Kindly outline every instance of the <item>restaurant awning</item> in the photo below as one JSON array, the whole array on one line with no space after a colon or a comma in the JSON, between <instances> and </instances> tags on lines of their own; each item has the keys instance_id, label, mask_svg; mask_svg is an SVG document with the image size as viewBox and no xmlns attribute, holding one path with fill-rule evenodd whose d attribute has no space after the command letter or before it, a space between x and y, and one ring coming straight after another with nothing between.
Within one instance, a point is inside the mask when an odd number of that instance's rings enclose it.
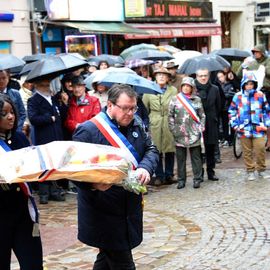
<instances>
[{"instance_id":1,"label":"restaurant awning","mask_svg":"<svg viewBox=\"0 0 270 270\"><path fill-rule=\"evenodd\" d=\"M147 32L149 34L132 34L130 33L125 35L125 39L138 39L159 38L163 38L186 37L202 37L218 35L222 35L221 26L217 24L213 23L139 23L131 23L128 25Z\"/></svg>"},{"instance_id":2,"label":"restaurant awning","mask_svg":"<svg viewBox=\"0 0 270 270\"><path fill-rule=\"evenodd\" d=\"M75 21L55 21L43 20L45 21L41 21L45 24L51 24L62 27L66 27L75 28L79 30L79 31L83 33L104 34L118 35L131 34L147 34L147 32L143 30L132 27L132 26L122 22L93 22L79 21L81 22Z\"/></svg>"}]
</instances>

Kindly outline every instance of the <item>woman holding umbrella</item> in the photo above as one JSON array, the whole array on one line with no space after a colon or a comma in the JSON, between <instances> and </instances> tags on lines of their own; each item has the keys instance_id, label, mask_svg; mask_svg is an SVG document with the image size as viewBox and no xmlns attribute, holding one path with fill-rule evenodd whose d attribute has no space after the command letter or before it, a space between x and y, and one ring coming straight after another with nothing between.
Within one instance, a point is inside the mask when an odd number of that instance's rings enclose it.
<instances>
[{"instance_id":1,"label":"woman holding umbrella","mask_svg":"<svg viewBox=\"0 0 270 270\"><path fill-rule=\"evenodd\" d=\"M150 123L150 132L152 136L153 140L159 151L160 155L159 164L155 172L156 176L154 183L154 185L171 184L173 181L174 158L175 152L174 140L172 135L169 130L168 121L168 112L169 104L172 98L177 95L177 90L175 87L168 85L169 80L170 76L170 72L166 68L162 67L154 71L154 74L156 81L163 93L163 94L154 95L150 94L144 94L143 99L145 106L149 113ZM165 158L165 164L163 164L163 158Z\"/></svg>"}]
</instances>

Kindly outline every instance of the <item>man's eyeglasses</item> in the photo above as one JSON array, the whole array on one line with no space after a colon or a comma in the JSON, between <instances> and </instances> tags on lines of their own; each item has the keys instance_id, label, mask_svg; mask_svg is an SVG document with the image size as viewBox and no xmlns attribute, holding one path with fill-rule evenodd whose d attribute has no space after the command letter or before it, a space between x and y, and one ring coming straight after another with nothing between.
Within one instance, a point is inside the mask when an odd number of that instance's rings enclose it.
<instances>
[{"instance_id":1,"label":"man's eyeglasses","mask_svg":"<svg viewBox=\"0 0 270 270\"><path fill-rule=\"evenodd\" d=\"M200 75L196 75L199 77L208 77L208 75L207 74L204 74Z\"/></svg>"},{"instance_id":2,"label":"man's eyeglasses","mask_svg":"<svg viewBox=\"0 0 270 270\"><path fill-rule=\"evenodd\" d=\"M132 107L127 107L121 106L117 104L113 104L116 106L121 109L123 113L130 113L128 112L136 113L138 109L138 106Z\"/></svg>"}]
</instances>

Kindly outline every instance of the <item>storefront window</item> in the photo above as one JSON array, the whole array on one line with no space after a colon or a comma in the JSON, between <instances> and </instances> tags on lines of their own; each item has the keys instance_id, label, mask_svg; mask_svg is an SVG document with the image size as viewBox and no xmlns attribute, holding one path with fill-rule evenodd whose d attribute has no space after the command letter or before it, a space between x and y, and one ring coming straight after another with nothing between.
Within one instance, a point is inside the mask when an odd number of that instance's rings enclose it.
<instances>
[{"instance_id":1,"label":"storefront window","mask_svg":"<svg viewBox=\"0 0 270 270\"><path fill-rule=\"evenodd\" d=\"M7 41L0 41L0 54L10 54L11 52L11 42Z\"/></svg>"},{"instance_id":2,"label":"storefront window","mask_svg":"<svg viewBox=\"0 0 270 270\"><path fill-rule=\"evenodd\" d=\"M66 52L73 53L79 53L86 58L97 55L97 44L96 35L69 35L65 36L65 46Z\"/></svg>"}]
</instances>

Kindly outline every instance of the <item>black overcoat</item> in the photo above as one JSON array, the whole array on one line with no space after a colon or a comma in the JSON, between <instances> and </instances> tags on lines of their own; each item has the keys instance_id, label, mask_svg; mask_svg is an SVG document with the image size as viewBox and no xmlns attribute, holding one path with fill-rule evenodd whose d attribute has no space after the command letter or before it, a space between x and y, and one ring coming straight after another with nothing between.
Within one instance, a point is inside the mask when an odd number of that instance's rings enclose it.
<instances>
[{"instance_id":1,"label":"black overcoat","mask_svg":"<svg viewBox=\"0 0 270 270\"><path fill-rule=\"evenodd\" d=\"M197 87L198 94L202 101L204 110L206 117L205 127L204 138L205 144L217 144L218 142L218 133L219 115L221 111L221 99L218 87L210 83L209 83L206 91L200 89L196 83Z\"/></svg>"},{"instance_id":2,"label":"black overcoat","mask_svg":"<svg viewBox=\"0 0 270 270\"><path fill-rule=\"evenodd\" d=\"M47 143L58 140L63 140L63 134L62 123L61 119L60 108L55 97L52 97L52 105L43 97L40 94L36 93L28 99L27 106L27 111L29 120L34 129L34 144L38 145ZM52 119L52 116L55 116L55 123Z\"/></svg>"},{"instance_id":3,"label":"black overcoat","mask_svg":"<svg viewBox=\"0 0 270 270\"><path fill-rule=\"evenodd\" d=\"M91 183L82 183L76 182L78 189L78 239L88 245L103 249L120 251L129 250L137 246L141 243L143 230L142 215L142 196L125 190L121 187L117 186L113 186L105 192L101 191L91 191ZM138 167L146 169L152 175L156 168L158 162L159 154L157 149L138 121L134 120L127 129L125 135L128 140L135 148L141 159ZM73 140L78 141L101 144L106 145L110 145L107 140L92 122L87 121L78 127L73 136Z\"/></svg>"}]
</instances>

